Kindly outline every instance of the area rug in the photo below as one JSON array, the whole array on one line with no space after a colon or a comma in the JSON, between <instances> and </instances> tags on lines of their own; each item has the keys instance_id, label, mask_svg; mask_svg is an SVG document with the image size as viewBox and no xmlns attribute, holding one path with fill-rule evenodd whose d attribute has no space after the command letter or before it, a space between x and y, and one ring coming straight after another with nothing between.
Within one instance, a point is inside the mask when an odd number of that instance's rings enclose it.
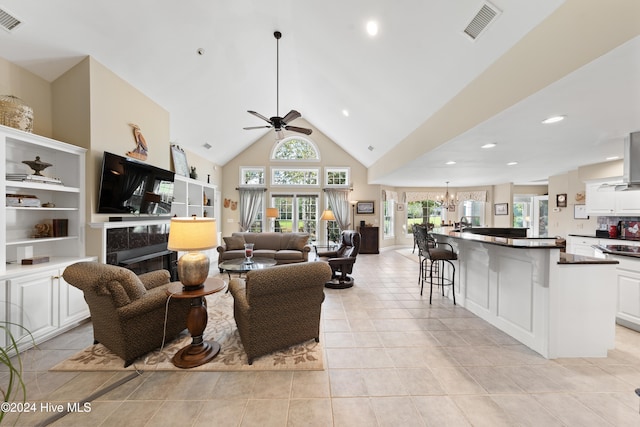
<instances>
[{"instance_id":1,"label":"area rug","mask_svg":"<svg viewBox=\"0 0 640 427\"><path fill-rule=\"evenodd\" d=\"M312 340L253 360L253 364L249 366L247 357L242 346L233 315L233 297L228 292L207 296L208 322L204 335L206 340L214 340L221 344L221 352L211 361L198 367L188 369L188 371L245 371L284 370L324 370L323 345ZM191 338L186 330L183 335L168 343L162 348L141 357L128 367L124 369L124 361L100 344L92 345L51 368L52 371L102 371L167 370L186 371L172 365L171 358L177 351L191 342Z\"/></svg>"}]
</instances>

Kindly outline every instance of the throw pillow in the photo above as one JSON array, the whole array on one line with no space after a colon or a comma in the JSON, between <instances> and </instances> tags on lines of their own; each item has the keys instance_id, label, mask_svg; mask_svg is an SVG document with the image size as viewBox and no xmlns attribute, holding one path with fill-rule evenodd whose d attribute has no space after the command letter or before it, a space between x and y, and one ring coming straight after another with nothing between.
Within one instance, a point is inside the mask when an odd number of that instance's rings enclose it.
<instances>
[{"instance_id":1,"label":"throw pillow","mask_svg":"<svg viewBox=\"0 0 640 427\"><path fill-rule=\"evenodd\" d=\"M288 243L287 249L292 250L297 250L302 251L306 245L308 241L309 237L308 235L292 235Z\"/></svg>"},{"instance_id":2,"label":"throw pillow","mask_svg":"<svg viewBox=\"0 0 640 427\"><path fill-rule=\"evenodd\" d=\"M233 236L229 237L223 237L226 246L226 250L243 250L244 248L245 240L243 236Z\"/></svg>"}]
</instances>

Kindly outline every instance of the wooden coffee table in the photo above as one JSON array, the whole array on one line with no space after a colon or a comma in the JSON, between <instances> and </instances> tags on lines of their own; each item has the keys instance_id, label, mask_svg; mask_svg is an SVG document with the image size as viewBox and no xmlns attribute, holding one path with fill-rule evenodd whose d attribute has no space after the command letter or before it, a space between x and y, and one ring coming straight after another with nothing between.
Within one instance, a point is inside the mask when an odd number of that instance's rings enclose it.
<instances>
[{"instance_id":1,"label":"wooden coffee table","mask_svg":"<svg viewBox=\"0 0 640 427\"><path fill-rule=\"evenodd\" d=\"M245 258L241 258L224 261L218 264L218 268L222 271L227 273L230 280L231 276L231 273L243 274L253 270L258 270L275 266L277 262L273 259L270 258L252 257L252 263L246 263Z\"/></svg>"}]
</instances>

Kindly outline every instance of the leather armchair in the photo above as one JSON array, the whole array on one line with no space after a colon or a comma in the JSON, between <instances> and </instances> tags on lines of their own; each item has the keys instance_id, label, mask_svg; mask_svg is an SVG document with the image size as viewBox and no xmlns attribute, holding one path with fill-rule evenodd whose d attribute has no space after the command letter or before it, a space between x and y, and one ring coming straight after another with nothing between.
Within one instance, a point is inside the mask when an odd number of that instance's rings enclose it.
<instances>
[{"instance_id":1,"label":"leather armchair","mask_svg":"<svg viewBox=\"0 0 640 427\"><path fill-rule=\"evenodd\" d=\"M166 310L166 343L186 328L187 315L190 307L190 299L171 299L167 307L167 296L166 292L170 279L170 273L164 269L138 275L122 267L94 262L79 262L67 267L63 274L64 280L73 286L82 290L90 311L94 335L94 344L100 343L125 361L124 366L129 366L137 358L161 346L165 335L165 312Z\"/></svg>"},{"instance_id":2,"label":"leather armchair","mask_svg":"<svg viewBox=\"0 0 640 427\"><path fill-rule=\"evenodd\" d=\"M329 288L342 289L352 287L354 283L354 279L348 275L352 273L352 270L359 252L361 237L359 232L352 230L344 230L341 236L341 244L336 251L324 251L317 254L320 260L327 262L331 268L332 272L332 278L324 285Z\"/></svg>"}]
</instances>

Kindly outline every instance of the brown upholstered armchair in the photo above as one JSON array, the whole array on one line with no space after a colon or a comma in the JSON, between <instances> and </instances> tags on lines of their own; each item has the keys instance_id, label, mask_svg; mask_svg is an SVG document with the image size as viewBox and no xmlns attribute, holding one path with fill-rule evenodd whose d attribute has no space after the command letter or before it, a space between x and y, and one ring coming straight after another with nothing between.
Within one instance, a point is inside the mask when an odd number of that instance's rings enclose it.
<instances>
[{"instance_id":1,"label":"brown upholstered armchair","mask_svg":"<svg viewBox=\"0 0 640 427\"><path fill-rule=\"evenodd\" d=\"M359 252L361 236L357 231L351 230L343 230L342 235L341 244L336 251L330 251L320 252L316 255L323 261L328 262L332 272L331 280L324 285L329 288L340 289L352 287L355 279L347 275L352 273L356 258Z\"/></svg>"},{"instance_id":2,"label":"brown upholstered armchair","mask_svg":"<svg viewBox=\"0 0 640 427\"><path fill-rule=\"evenodd\" d=\"M165 269L138 275L125 268L96 262L79 262L66 268L63 274L63 279L73 286L82 290L90 311L94 335L94 343L100 343L125 361L125 367L130 365L137 358L161 346L163 341L168 296L165 291L171 275ZM171 340L186 328L186 321L191 302L187 299L174 299L169 302L166 320L166 341Z\"/></svg>"},{"instance_id":3,"label":"brown upholstered armchair","mask_svg":"<svg viewBox=\"0 0 640 427\"><path fill-rule=\"evenodd\" d=\"M249 365L257 357L313 339L319 341L321 306L324 299L324 283L331 277L331 271L325 262L306 262L276 266L268 269L249 271L245 278L233 278L229 284L229 289L234 298L234 315L244 349L248 357Z\"/></svg>"}]
</instances>

